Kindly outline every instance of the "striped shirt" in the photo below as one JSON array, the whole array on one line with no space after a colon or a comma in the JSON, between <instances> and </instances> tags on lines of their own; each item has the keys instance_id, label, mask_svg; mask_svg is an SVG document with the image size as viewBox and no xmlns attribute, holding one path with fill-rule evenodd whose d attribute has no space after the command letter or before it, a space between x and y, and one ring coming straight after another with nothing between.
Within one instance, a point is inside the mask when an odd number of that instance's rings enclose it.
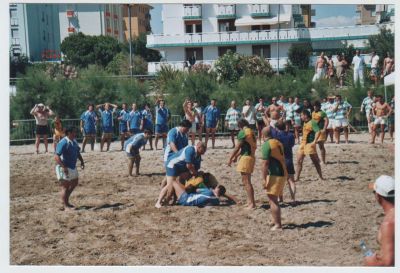
<instances>
[{"instance_id":1,"label":"striped shirt","mask_svg":"<svg viewBox=\"0 0 400 273\"><path fill-rule=\"evenodd\" d=\"M181 127L176 127L169 130L167 137L167 145L164 152L164 162L168 162L167 161L171 155L172 156L174 153L171 149L170 145L169 145L171 142L174 143L178 151L182 149L188 145L188 138L187 134L181 133L179 129Z\"/></svg>"},{"instance_id":2,"label":"striped shirt","mask_svg":"<svg viewBox=\"0 0 400 273\"><path fill-rule=\"evenodd\" d=\"M131 137L125 142L124 147L125 152L129 154L131 153L132 149L138 150L147 143L147 139L145 138L144 133L140 133Z\"/></svg>"},{"instance_id":3,"label":"striped shirt","mask_svg":"<svg viewBox=\"0 0 400 273\"><path fill-rule=\"evenodd\" d=\"M337 120L346 118L346 114L348 110L352 108L352 106L346 101L339 103L337 110L336 111L335 119ZM337 104L338 103L335 103L335 108Z\"/></svg>"},{"instance_id":4,"label":"striped shirt","mask_svg":"<svg viewBox=\"0 0 400 273\"><path fill-rule=\"evenodd\" d=\"M294 108L295 104L293 103L288 103L284 105L284 109L286 114L285 113L286 117L286 120L290 120L294 118Z\"/></svg>"},{"instance_id":5,"label":"striped shirt","mask_svg":"<svg viewBox=\"0 0 400 273\"><path fill-rule=\"evenodd\" d=\"M334 109L336 104L334 103L326 102L321 108L321 110L325 112L329 120L330 119L335 119L336 112L335 114Z\"/></svg>"},{"instance_id":6,"label":"striped shirt","mask_svg":"<svg viewBox=\"0 0 400 273\"><path fill-rule=\"evenodd\" d=\"M237 127L238 120L240 119L241 114L240 110L232 108L229 108L226 115L225 120L226 121L228 122L228 127L233 128L233 127Z\"/></svg>"},{"instance_id":7,"label":"striped shirt","mask_svg":"<svg viewBox=\"0 0 400 273\"><path fill-rule=\"evenodd\" d=\"M362 102L361 107L363 107L366 113L369 113L372 109L373 99L369 97L365 97L367 98L364 98Z\"/></svg>"},{"instance_id":8,"label":"striped shirt","mask_svg":"<svg viewBox=\"0 0 400 273\"><path fill-rule=\"evenodd\" d=\"M166 167L172 169L182 169L186 168L186 164L193 164L196 170L200 169L201 161L201 155L197 155L196 147L194 146L186 146L171 156L168 160L166 164Z\"/></svg>"}]
</instances>

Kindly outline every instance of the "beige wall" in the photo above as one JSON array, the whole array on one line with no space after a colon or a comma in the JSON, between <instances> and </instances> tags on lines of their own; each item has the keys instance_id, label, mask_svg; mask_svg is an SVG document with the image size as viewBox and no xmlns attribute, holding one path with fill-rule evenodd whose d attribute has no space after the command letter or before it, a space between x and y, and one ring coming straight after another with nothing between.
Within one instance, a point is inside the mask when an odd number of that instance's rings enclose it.
<instances>
[{"instance_id":1,"label":"beige wall","mask_svg":"<svg viewBox=\"0 0 400 273\"><path fill-rule=\"evenodd\" d=\"M131 7L131 32L132 38L139 36L139 34L143 33L147 33L147 30L150 26L150 19L149 17L151 6L143 4L132 4ZM124 4L123 10L124 32L125 40L129 40L129 27L128 6Z\"/></svg>"}]
</instances>

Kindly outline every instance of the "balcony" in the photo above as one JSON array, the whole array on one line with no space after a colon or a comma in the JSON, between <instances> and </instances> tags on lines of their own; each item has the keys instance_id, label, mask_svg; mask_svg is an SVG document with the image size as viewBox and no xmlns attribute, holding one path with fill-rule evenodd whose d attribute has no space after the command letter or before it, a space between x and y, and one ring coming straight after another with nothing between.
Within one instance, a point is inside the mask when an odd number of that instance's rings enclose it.
<instances>
[{"instance_id":1,"label":"balcony","mask_svg":"<svg viewBox=\"0 0 400 273\"><path fill-rule=\"evenodd\" d=\"M16 18L11 18L10 21L10 25L14 27L18 26L19 24L18 19Z\"/></svg>"},{"instance_id":2,"label":"balcony","mask_svg":"<svg viewBox=\"0 0 400 273\"><path fill-rule=\"evenodd\" d=\"M184 14L183 19L186 20L200 19L202 18L202 14L201 5L184 5Z\"/></svg>"},{"instance_id":3,"label":"balcony","mask_svg":"<svg viewBox=\"0 0 400 273\"><path fill-rule=\"evenodd\" d=\"M232 45L245 44L269 44L278 42L278 30L264 30L262 31L238 32L224 32L202 33L171 35L147 35L147 48L175 47L188 46ZM349 40L366 39L371 35L379 34L379 25L363 25L361 26L335 27L313 28L301 28L281 29L279 33L279 42L293 42L343 40ZM394 30L394 24L386 24L387 28Z\"/></svg>"},{"instance_id":4,"label":"balcony","mask_svg":"<svg viewBox=\"0 0 400 273\"><path fill-rule=\"evenodd\" d=\"M149 62L148 65L148 73L150 74L154 74L160 71L162 66L168 66L176 70L180 70L181 71L185 70L184 62L182 61L175 61L173 62ZM279 70L283 70L288 62L288 58L286 57L281 57L283 58L279 58ZM271 65L272 69L276 71L278 68L278 58L269 58L271 59L267 59ZM198 64L203 64L210 65L212 69L213 68L216 60L200 60L195 63Z\"/></svg>"},{"instance_id":5,"label":"balcony","mask_svg":"<svg viewBox=\"0 0 400 273\"><path fill-rule=\"evenodd\" d=\"M217 10L217 18L220 19L229 19L236 18L236 7L233 3L232 5L218 5Z\"/></svg>"},{"instance_id":6,"label":"balcony","mask_svg":"<svg viewBox=\"0 0 400 273\"><path fill-rule=\"evenodd\" d=\"M272 15L270 12L270 5L268 4L251 4L250 6L251 14L249 14L253 17L272 17Z\"/></svg>"},{"instance_id":7,"label":"balcony","mask_svg":"<svg viewBox=\"0 0 400 273\"><path fill-rule=\"evenodd\" d=\"M14 46L19 46L20 44L20 39L18 38L11 38L11 45Z\"/></svg>"}]
</instances>

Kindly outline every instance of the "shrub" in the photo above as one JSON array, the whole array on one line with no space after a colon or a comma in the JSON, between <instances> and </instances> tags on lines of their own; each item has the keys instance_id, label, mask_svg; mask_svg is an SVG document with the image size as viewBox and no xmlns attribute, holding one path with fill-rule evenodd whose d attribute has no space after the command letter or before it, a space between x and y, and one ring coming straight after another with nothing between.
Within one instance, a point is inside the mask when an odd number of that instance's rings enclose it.
<instances>
[{"instance_id":1,"label":"shrub","mask_svg":"<svg viewBox=\"0 0 400 273\"><path fill-rule=\"evenodd\" d=\"M296 66L301 69L307 69L309 66L309 59L311 55L313 50L311 45L310 43L307 43L303 44L292 44L290 48L289 47L288 56L289 60L292 65Z\"/></svg>"}]
</instances>

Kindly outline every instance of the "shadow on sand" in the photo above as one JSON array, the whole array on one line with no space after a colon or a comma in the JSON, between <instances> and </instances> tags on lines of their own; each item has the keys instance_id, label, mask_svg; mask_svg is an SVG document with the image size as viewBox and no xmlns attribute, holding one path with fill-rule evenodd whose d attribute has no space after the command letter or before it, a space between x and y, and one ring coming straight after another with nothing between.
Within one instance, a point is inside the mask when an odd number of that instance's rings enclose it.
<instances>
[{"instance_id":1,"label":"shadow on sand","mask_svg":"<svg viewBox=\"0 0 400 273\"><path fill-rule=\"evenodd\" d=\"M332 222L324 221L318 221L314 222L310 222L303 224L291 224L283 225L283 229L299 229L297 228L306 229L312 227L316 228L327 227L332 226L333 224Z\"/></svg>"},{"instance_id":2,"label":"shadow on sand","mask_svg":"<svg viewBox=\"0 0 400 273\"><path fill-rule=\"evenodd\" d=\"M76 208L77 211L82 210L99 210L106 209L110 208L115 209L119 208L125 204L122 203L116 203L112 204L105 204L98 206L80 206Z\"/></svg>"},{"instance_id":3,"label":"shadow on sand","mask_svg":"<svg viewBox=\"0 0 400 273\"><path fill-rule=\"evenodd\" d=\"M335 178L334 179L334 180L349 181L355 180L356 179L351 177L345 176L339 176Z\"/></svg>"},{"instance_id":4,"label":"shadow on sand","mask_svg":"<svg viewBox=\"0 0 400 273\"><path fill-rule=\"evenodd\" d=\"M344 161L338 160L340 161L329 161L328 160L327 165L334 164L359 164L359 161L353 161L355 160L351 161Z\"/></svg>"},{"instance_id":5,"label":"shadow on sand","mask_svg":"<svg viewBox=\"0 0 400 273\"><path fill-rule=\"evenodd\" d=\"M291 207L295 207L303 205L311 204L316 203L333 203L337 201L337 200L319 199L315 199L317 200L300 201L296 201L296 204L288 203L285 202L279 204L281 208ZM259 207L263 209L268 209L270 208L269 204L263 204L263 205Z\"/></svg>"}]
</instances>

